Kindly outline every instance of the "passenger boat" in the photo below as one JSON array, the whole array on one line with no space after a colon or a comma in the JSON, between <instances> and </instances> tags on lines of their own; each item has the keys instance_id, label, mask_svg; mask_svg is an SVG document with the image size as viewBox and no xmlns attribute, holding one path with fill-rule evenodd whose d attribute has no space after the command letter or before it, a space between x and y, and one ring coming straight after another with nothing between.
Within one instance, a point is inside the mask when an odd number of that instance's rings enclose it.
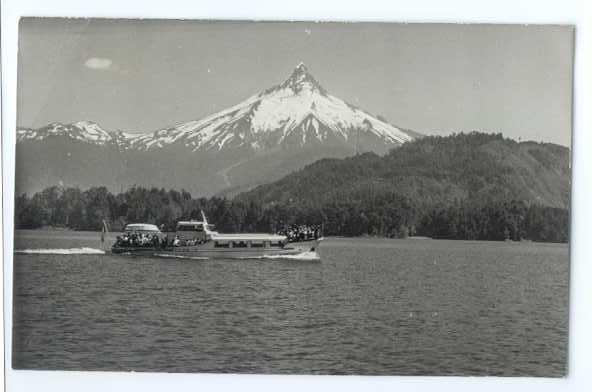
<instances>
[{"instance_id":1,"label":"passenger boat","mask_svg":"<svg viewBox=\"0 0 592 392\"><path fill-rule=\"evenodd\" d=\"M119 254L152 255L157 248L162 248L164 244L163 240L166 238L156 225L143 223L133 223L125 226L122 235L117 237L115 244L111 248L112 253ZM160 246L157 247L154 238L158 238ZM145 242L147 238L151 242Z\"/></svg>"},{"instance_id":2,"label":"passenger boat","mask_svg":"<svg viewBox=\"0 0 592 392\"><path fill-rule=\"evenodd\" d=\"M112 246L112 254L149 255L161 257L200 258L270 258L288 256L317 251L322 238L311 239L310 241L296 242L289 242L285 235L257 233L223 234L213 230L214 226L208 223L207 219L202 211L202 220L181 221L177 223L176 230L172 239L160 231L155 225L145 224L131 224L126 226L122 236L118 236L116 243Z\"/></svg>"}]
</instances>

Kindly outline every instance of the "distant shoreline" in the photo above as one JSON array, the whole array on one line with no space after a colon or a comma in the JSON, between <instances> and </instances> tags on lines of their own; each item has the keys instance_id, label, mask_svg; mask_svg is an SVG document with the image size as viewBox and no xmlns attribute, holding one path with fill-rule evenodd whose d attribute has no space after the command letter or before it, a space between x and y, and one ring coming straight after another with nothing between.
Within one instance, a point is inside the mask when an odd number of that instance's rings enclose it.
<instances>
[{"instance_id":1,"label":"distant shoreline","mask_svg":"<svg viewBox=\"0 0 592 392\"><path fill-rule=\"evenodd\" d=\"M86 231L84 230L78 230L66 227L45 226L43 227L32 229L21 229L15 228L14 230L22 230L41 231L67 231L71 232L82 231Z\"/></svg>"},{"instance_id":2,"label":"distant shoreline","mask_svg":"<svg viewBox=\"0 0 592 392\"><path fill-rule=\"evenodd\" d=\"M457 241L480 242L493 242L526 243L558 244L570 244L570 242L539 241L535 241L527 239L523 239L518 241L510 240L499 240L477 239L465 239L443 238L434 238L423 236L410 236L403 238L394 238L382 236L361 235L359 236L344 236L336 235L334 236L326 236L325 238L345 239L343 240L352 239L372 239L405 240L413 240L417 241L432 240L436 241L440 240ZM21 229L15 228L14 231L49 232L84 232L101 234L100 230L93 231L91 230L79 230L62 227L53 227L49 226L35 229ZM115 230L108 232L119 234L121 231ZM175 232L166 232L164 233L171 234Z\"/></svg>"}]
</instances>

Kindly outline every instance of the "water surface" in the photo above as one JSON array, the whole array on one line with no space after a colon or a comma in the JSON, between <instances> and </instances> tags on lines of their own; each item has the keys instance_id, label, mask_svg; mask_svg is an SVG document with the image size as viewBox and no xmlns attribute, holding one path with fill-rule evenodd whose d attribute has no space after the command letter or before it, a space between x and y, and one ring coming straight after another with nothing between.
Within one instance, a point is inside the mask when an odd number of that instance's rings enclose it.
<instances>
[{"instance_id":1,"label":"water surface","mask_svg":"<svg viewBox=\"0 0 592 392\"><path fill-rule=\"evenodd\" d=\"M111 370L304 374L562 376L566 372L569 262L567 245L527 243L330 238L322 244L320 261L284 260L188 260L129 257L94 254L19 254L14 257L13 368L23 369ZM17 231L15 242L16 249L65 248L99 248L98 233Z\"/></svg>"}]
</instances>

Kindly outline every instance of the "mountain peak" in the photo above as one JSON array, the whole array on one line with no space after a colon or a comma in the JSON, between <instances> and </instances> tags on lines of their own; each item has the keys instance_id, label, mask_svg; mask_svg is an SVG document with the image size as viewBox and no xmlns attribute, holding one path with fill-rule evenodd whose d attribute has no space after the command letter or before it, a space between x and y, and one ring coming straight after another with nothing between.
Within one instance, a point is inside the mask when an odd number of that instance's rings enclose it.
<instances>
[{"instance_id":1,"label":"mountain peak","mask_svg":"<svg viewBox=\"0 0 592 392\"><path fill-rule=\"evenodd\" d=\"M201 119L188 122L147 134L132 134L104 130L96 123L89 121L81 121L71 124L53 124L48 128L33 132L21 131L21 139L40 140L48 136L61 135L95 144L109 143L140 150L148 150L173 146L181 146L192 151L214 151L243 149L250 152L273 151L277 147L289 149L328 146L348 152L358 151L358 148L380 152L413 139L410 134L328 93L317 81L304 63L299 63L293 70L288 79L238 104Z\"/></svg>"},{"instance_id":2,"label":"mountain peak","mask_svg":"<svg viewBox=\"0 0 592 392\"><path fill-rule=\"evenodd\" d=\"M280 86L282 88L291 88L295 92L299 92L304 89L307 88L311 90L317 90L325 94L325 91L312 75L304 63L300 62L294 69L292 73L288 79L283 82Z\"/></svg>"},{"instance_id":3,"label":"mountain peak","mask_svg":"<svg viewBox=\"0 0 592 392\"><path fill-rule=\"evenodd\" d=\"M111 133L101 128L97 123L90 121L79 121L74 123L66 124L59 122L54 122L43 127L37 129L21 128L17 130L17 141L28 140L42 140L51 136L65 136L69 138L96 144L104 144L114 139Z\"/></svg>"},{"instance_id":4,"label":"mountain peak","mask_svg":"<svg viewBox=\"0 0 592 392\"><path fill-rule=\"evenodd\" d=\"M71 125L79 127L98 127L100 128L99 124L93 121L86 120L83 120L72 123Z\"/></svg>"},{"instance_id":5,"label":"mountain peak","mask_svg":"<svg viewBox=\"0 0 592 392\"><path fill-rule=\"evenodd\" d=\"M303 62L300 62L295 68L293 72L296 73L308 74L308 70L306 66Z\"/></svg>"}]
</instances>

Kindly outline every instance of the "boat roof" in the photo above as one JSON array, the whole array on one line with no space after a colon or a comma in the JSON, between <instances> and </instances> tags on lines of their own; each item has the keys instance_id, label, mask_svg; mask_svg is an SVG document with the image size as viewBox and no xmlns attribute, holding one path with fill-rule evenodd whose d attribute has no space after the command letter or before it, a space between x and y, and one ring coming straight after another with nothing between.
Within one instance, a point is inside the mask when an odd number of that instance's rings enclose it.
<instances>
[{"instance_id":1,"label":"boat roof","mask_svg":"<svg viewBox=\"0 0 592 392\"><path fill-rule=\"evenodd\" d=\"M124 231L137 231L156 232L160 232L159 228L155 225L154 224L138 223L133 223L131 224L127 224L124 229Z\"/></svg>"},{"instance_id":2,"label":"boat roof","mask_svg":"<svg viewBox=\"0 0 592 392\"><path fill-rule=\"evenodd\" d=\"M212 240L225 241L282 241L286 240L286 236L272 234L262 233L248 233L226 234L221 234L217 233L212 235Z\"/></svg>"}]
</instances>

